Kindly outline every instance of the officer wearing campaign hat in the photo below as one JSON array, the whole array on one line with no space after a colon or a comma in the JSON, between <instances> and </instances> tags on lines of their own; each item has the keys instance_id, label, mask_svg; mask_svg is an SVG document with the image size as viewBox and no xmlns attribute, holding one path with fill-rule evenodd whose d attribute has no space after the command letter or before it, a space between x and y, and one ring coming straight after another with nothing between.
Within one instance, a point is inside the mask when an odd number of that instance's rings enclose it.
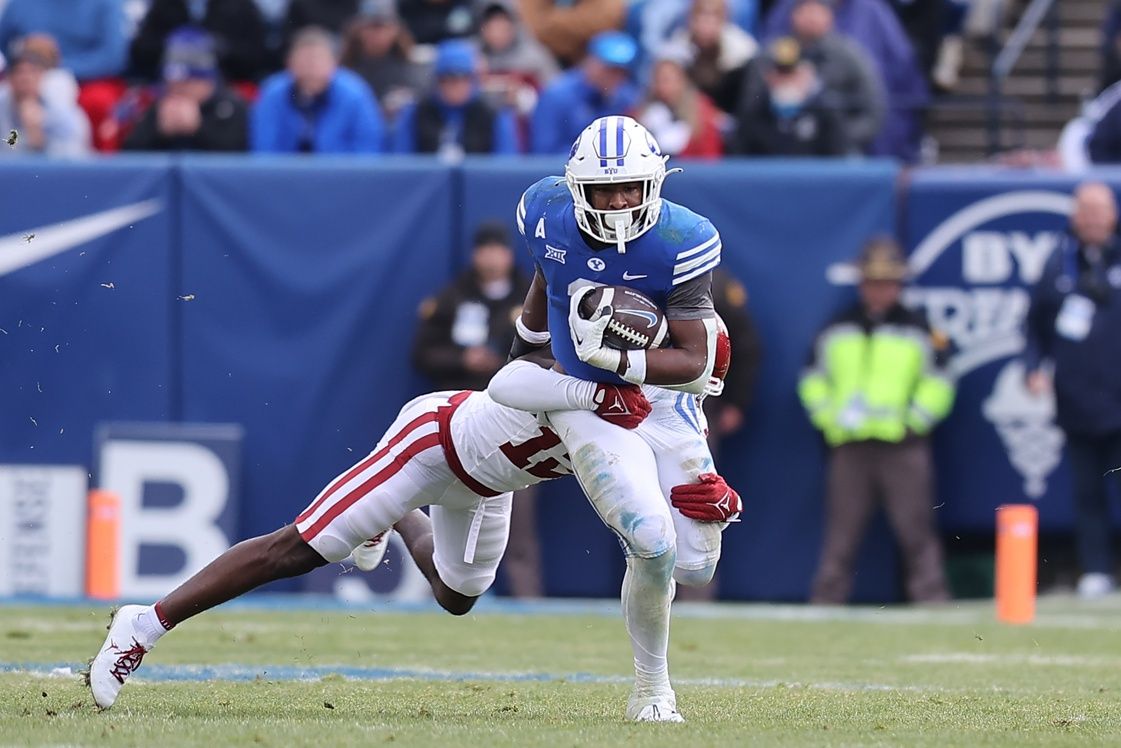
<instances>
[{"instance_id":1,"label":"officer wearing campaign hat","mask_svg":"<svg viewBox=\"0 0 1121 748\"><path fill-rule=\"evenodd\" d=\"M799 395L813 425L821 432L829 448L824 545L811 592L811 602L836 605L846 602L852 587L853 565L868 522L881 501L896 533L903 556L907 595L914 602L936 602L948 599L940 542L935 531L932 460L928 436L935 425L950 412L955 386L948 367L948 347L945 337L932 330L922 314L904 307L899 299L909 272L905 258L894 238L875 237L866 244L856 261L859 278L859 300L823 328L813 344L809 363L799 382Z\"/></svg>"}]
</instances>

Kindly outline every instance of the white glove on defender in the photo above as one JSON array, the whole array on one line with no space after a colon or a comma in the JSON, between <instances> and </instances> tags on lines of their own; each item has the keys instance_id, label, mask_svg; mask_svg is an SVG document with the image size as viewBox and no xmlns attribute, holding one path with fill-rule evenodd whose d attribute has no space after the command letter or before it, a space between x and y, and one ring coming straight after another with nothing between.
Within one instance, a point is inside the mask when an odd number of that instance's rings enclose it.
<instances>
[{"instance_id":1,"label":"white glove on defender","mask_svg":"<svg viewBox=\"0 0 1121 748\"><path fill-rule=\"evenodd\" d=\"M582 301L588 294L594 291L596 287L590 285L576 290L570 298L570 309L568 319L571 337L575 345L576 354L580 360L593 366L613 372L617 371L622 359L622 351L603 346L603 337L613 313L611 305L615 289L608 288L604 289L600 307L594 311L589 319L583 319L578 312Z\"/></svg>"}]
</instances>

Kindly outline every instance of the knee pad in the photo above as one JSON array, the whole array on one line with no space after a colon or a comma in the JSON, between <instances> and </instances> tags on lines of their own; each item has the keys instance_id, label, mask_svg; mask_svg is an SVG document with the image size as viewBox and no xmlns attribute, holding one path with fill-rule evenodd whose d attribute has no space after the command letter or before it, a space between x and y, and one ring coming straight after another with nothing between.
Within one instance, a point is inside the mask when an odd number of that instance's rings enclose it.
<instances>
[{"instance_id":1,"label":"knee pad","mask_svg":"<svg viewBox=\"0 0 1121 748\"><path fill-rule=\"evenodd\" d=\"M707 584L712 580L716 567L716 563L697 569L687 569L680 567L675 567L673 574L675 581L682 585L690 587L698 587Z\"/></svg>"}]
</instances>

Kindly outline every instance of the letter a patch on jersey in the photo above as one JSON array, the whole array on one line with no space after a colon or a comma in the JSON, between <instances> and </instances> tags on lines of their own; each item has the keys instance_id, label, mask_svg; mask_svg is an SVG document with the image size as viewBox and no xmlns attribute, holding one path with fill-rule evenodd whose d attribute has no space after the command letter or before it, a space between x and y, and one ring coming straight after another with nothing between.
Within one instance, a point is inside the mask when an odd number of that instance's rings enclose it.
<instances>
[{"instance_id":1,"label":"letter a patch on jersey","mask_svg":"<svg viewBox=\"0 0 1121 748\"><path fill-rule=\"evenodd\" d=\"M546 238L544 217L540 217L536 225L534 237L536 238Z\"/></svg>"}]
</instances>

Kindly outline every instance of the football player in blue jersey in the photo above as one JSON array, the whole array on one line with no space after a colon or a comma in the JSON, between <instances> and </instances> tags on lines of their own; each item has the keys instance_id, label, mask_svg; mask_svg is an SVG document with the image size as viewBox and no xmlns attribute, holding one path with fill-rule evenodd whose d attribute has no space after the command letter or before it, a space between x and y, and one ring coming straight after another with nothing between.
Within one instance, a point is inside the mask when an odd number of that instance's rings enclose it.
<instances>
[{"instance_id":1,"label":"football player in blue jersey","mask_svg":"<svg viewBox=\"0 0 1121 748\"><path fill-rule=\"evenodd\" d=\"M721 239L709 220L660 196L667 160L650 132L632 118L611 115L592 122L574 142L563 178L549 176L528 188L517 205L517 224L535 260L536 273L517 326L513 355L550 343L560 371L583 380L641 385L652 407L650 423L678 423L699 433L704 427L694 397L702 394L713 370L717 332L711 289L711 271L720 263ZM627 705L627 717L639 721L683 722L669 678L667 657L670 609L676 583L703 584L712 577L720 552L721 531L738 513L739 506L726 503L713 521L703 522L682 515L668 500L672 486L705 481L713 469L709 454L655 437L653 428L628 431L576 410L549 413L552 425L566 447L579 482L603 521L619 536L628 560L622 590L623 612L634 655L636 683ZM577 312L584 297L598 285L631 287L647 295L666 313L672 346L653 350L619 351L602 342L612 311L604 306L585 319Z\"/></svg>"}]
</instances>

